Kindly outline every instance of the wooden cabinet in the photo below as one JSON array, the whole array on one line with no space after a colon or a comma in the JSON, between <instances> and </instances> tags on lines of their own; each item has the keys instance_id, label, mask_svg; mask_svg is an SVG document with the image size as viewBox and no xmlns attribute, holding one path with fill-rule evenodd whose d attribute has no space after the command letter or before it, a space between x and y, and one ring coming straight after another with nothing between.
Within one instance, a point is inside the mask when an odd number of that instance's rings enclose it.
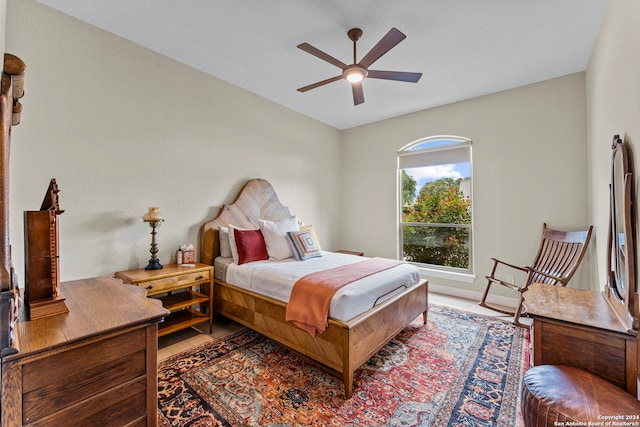
<instances>
[{"instance_id":1,"label":"wooden cabinet","mask_svg":"<svg viewBox=\"0 0 640 427\"><path fill-rule=\"evenodd\" d=\"M205 322L209 322L209 333L212 332L213 319L212 315L213 307L213 267L205 264L197 264L191 267L175 265L165 265L161 270L151 270L139 269L116 272L115 277L121 279L124 283L135 285L146 289L148 296L161 300L164 307L172 312L159 327L159 336L167 335L176 331ZM208 307L202 311L200 307Z\"/></svg>"},{"instance_id":2,"label":"wooden cabinet","mask_svg":"<svg viewBox=\"0 0 640 427\"><path fill-rule=\"evenodd\" d=\"M1 419L3 427L23 426L157 426L157 325L168 312L158 302L147 299L145 293L111 278L104 277L61 283L69 312L29 321L19 319L16 325L16 340L19 352L2 357Z\"/></svg>"},{"instance_id":3,"label":"wooden cabinet","mask_svg":"<svg viewBox=\"0 0 640 427\"><path fill-rule=\"evenodd\" d=\"M598 292L538 284L534 284L524 294L524 306L527 314L533 317L531 341L532 345L532 365L567 365L581 368L601 376L635 396L637 392L637 331L627 330L617 317L604 296Z\"/></svg>"}]
</instances>

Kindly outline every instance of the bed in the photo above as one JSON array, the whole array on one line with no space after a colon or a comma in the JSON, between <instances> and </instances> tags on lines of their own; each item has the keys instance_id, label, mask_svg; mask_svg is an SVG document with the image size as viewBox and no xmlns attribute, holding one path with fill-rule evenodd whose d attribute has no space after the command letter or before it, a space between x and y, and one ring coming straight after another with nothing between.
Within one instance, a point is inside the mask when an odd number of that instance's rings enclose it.
<instances>
[{"instance_id":1,"label":"bed","mask_svg":"<svg viewBox=\"0 0 640 427\"><path fill-rule=\"evenodd\" d=\"M395 272L397 268L408 270L416 268L404 263L361 280L375 280L378 276L383 297L376 297L375 306L354 312L348 308L335 308L333 299L325 331L314 336L286 320L288 290L264 295L260 286L255 286L254 270L267 269L280 269L279 263L287 266L304 266L303 270L317 262L348 264L364 259L358 256L322 252L323 261L309 259L301 262L291 259L279 261L262 261L247 263L239 266L226 255L221 258L221 231L233 226L243 229L259 229L259 220L277 221L293 217L289 209L281 204L272 186L264 179L252 179L242 188L233 203L223 206L217 216L203 225L201 231L201 262L215 266L214 295L214 310L223 315L258 332L302 355L322 368L342 379L346 398L350 397L353 391L354 372L410 323L422 314L422 322L427 323L428 283L411 272L414 283L385 283L397 280ZM243 283L228 283L228 276L235 281L244 274L249 276ZM358 287L359 280L342 289ZM295 280L300 273L291 274L290 282Z\"/></svg>"}]
</instances>

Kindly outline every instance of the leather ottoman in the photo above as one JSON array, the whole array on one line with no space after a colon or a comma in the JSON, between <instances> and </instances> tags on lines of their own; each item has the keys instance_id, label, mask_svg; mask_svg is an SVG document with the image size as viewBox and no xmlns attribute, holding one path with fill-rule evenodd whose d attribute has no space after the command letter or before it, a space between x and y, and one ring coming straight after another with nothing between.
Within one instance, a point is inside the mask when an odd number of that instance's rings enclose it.
<instances>
[{"instance_id":1,"label":"leather ottoman","mask_svg":"<svg viewBox=\"0 0 640 427\"><path fill-rule=\"evenodd\" d=\"M534 427L630 425L640 425L640 402L635 397L601 377L579 368L555 365L539 365L528 370L523 377L521 400L523 418L525 427ZM616 424L612 422L622 422L622 424Z\"/></svg>"}]
</instances>

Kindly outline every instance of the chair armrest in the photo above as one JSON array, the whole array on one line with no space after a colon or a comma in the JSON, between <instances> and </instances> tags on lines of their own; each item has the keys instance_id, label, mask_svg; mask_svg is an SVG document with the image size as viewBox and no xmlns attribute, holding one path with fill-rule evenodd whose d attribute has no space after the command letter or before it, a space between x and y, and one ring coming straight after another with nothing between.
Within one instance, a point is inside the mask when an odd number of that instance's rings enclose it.
<instances>
[{"instance_id":1,"label":"chair armrest","mask_svg":"<svg viewBox=\"0 0 640 427\"><path fill-rule=\"evenodd\" d=\"M494 269L497 264L502 264L506 266L520 271L526 272L530 269L526 267L517 266L495 258L489 258L494 261Z\"/></svg>"}]
</instances>

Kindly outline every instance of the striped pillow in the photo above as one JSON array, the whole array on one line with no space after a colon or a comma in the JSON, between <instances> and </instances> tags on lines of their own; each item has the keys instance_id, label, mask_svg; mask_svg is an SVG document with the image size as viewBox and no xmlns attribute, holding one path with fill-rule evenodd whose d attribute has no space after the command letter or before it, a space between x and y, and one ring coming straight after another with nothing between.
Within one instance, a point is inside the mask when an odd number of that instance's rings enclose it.
<instances>
[{"instance_id":1,"label":"striped pillow","mask_svg":"<svg viewBox=\"0 0 640 427\"><path fill-rule=\"evenodd\" d=\"M297 260L304 260L316 257L321 257L322 255L319 243L312 230L303 230L299 231L293 231L287 232L293 250L294 256Z\"/></svg>"}]
</instances>

